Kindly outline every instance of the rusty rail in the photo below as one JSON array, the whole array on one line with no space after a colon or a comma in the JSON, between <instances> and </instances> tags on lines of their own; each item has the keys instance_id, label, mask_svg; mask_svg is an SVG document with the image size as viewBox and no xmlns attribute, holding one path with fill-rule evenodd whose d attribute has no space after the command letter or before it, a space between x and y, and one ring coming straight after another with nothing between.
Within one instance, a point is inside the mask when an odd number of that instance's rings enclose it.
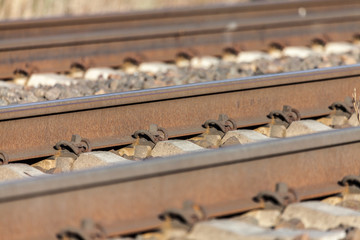
<instances>
[{"instance_id":1,"label":"rusty rail","mask_svg":"<svg viewBox=\"0 0 360 240\"><path fill-rule=\"evenodd\" d=\"M4 184L0 184L0 224L2 237L10 240L27 239L55 239L55 235L63 229L76 228L83 219L90 219L100 224L108 236L131 233L154 228L159 226L158 215L168 208L180 208L184 201L191 200L204 208L208 217L231 214L262 207L251 199L261 191L273 189L276 183L284 182L295 191L298 200L340 193L344 189L336 184L347 174L357 175L360 164L358 157L360 153L360 127L331 131L291 138L213 150L207 150L189 155L183 155L162 159L153 159L148 161L78 172Z\"/></svg>"},{"instance_id":2,"label":"rusty rail","mask_svg":"<svg viewBox=\"0 0 360 240\"><path fill-rule=\"evenodd\" d=\"M244 78L178 86L78 98L0 107L0 125L1 151L7 154L9 162L33 158L50 156L56 153L54 147L56 143L62 140L69 140L74 133L90 140L92 149L97 149L125 145L133 142L131 136L136 130L147 129L151 123L167 129L170 138L201 133L203 131L202 124L208 119L217 119L219 114L226 114L236 121L238 128L263 124L267 122L266 114L275 109L281 109L283 105L290 105L299 110L304 118L326 115L330 113L328 106L334 101L343 101L345 97L351 95L354 88L360 89L360 65L333 68Z\"/></svg>"},{"instance_id":3,"label":"rusty rail","mask_svg":"<svg viewBox=\"0 0 360 240\"><path fill-rule=\"evenodd\" d=\"M159 11L102 16L74 17L67 19L56 19L34 20L27 22L20 21L1 23L0 28L1 35L0 44L0 78L12 77L15 70L28 73L43 72L69 71L71 66L81 66L85 68L95 66L119 66L128 58L140 61L173 60L177 54L184 53L190 55L220 55L224 49L229 48L236 50L250 49L264 49L270 44L275 42L284 45L307 45L314 39L333 40L351 40L354 34L358 33L360 3L355 0L320 0L312 1L305 1L281 1L273 3L256 3L240 4L229 6L216 6L203 8Z\"/></svg>"}]
</instances>

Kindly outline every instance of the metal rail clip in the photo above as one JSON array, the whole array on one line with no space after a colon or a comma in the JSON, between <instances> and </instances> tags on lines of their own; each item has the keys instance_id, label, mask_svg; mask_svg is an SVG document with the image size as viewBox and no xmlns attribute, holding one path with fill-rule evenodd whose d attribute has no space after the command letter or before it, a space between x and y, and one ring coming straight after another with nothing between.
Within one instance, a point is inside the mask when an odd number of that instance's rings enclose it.
<instances>
[{"instance_id":1,"label":"metal rail clip","mask_svg":"<svg viewBox=\"0 0 360 240\"><path fill-rule=\"evenodd\" d=\"M339 182L340 185L345 187L347 188L346 193L355 194L359 194L360 192L360 176L353 175L349 175L347 176L346 176L340 181Z\"/></svg>"},{"instance_id":2,"label":"metal rail clip","mask_svg":"<svg viewBox=\"0 0 360 240\"><path fill-rule=\"evenodd\" d=\"M263 202L264 204L264 208L269 209L282 209L288 205L289 204L298 201L297 195L295 191L291 188L289 189L286 183L277 183L275 188L275 192L269 191L262 191L253 199L257 202Z\"/></svg>"},{"instance_id":3,"label":"metal rail clip","mask_svg":"<svg viewBox=\"0 0 360 240\"><path fill-rule=\"evenodd\" d=\"M353 101L350 97L346 97L344 101L345 102L335 102L329 106L329 109L333 110L333 114L339 116L346 116L344 117L350 118L351 116L355 111L353 103Z\"/></svg>"},{"instance_id":4,"label":"metal rail clip","mask_svg":"<svg viewBox=\"0 0 360 240\"><path fill-rule=\"evenodd\" d=\"M149 130L140 130L136 131L133 135L133 138L137 139L138 141L137 143L140 145L144 145L149 146L152 148L154 147L157 142L162 141L168 140L168 134L165 128L159 127L155 124L151 124L149 128Z\"/></svg>"},{"instance_id":5,"label":"metal rail clip","mask_svg":"<svg viewBox=\"0 0 360 240\"><path fill-rule=\"evenodd\" d=\"M70 227L60 231L58 234L56 234L57 239L62 240L103 240L107 239L106 236L106 232L103 227L99 224L98 223L94 223L91 219L84 219L81 224L81 227L79 228Z\"/></svg>"},{"instance_id":6,"label":"metal rail clip","mask_svg":"<svg viewBox=\"0 0 360 240\"><path fill-rule=\"evenodd\" d=\"M71 141L60 141L53 147L57 150L61 150L60 156L64 156L71 157L75 159L82 153L91 151L91 147L90 142L88 139L82 138L78 135L72 135Z\"/></svg>"},{"instance_id":7,"label":"metal rail clip","mask_svg":"<svg viewBox=\"0 0 360 240\"><path fill-rule=\"evenodd\" d=\"M173 208L165 210L162 214L158 215L160 219L166 221L171 221L171 225L177 227L181 227L189 230L195 223L206 219L206 214L204 208L199 205L196 204L191 201L185 201L182 208L180 209Z\"/></svg>"},{"instance_id":8,"label":"metal rail clip","mask_svg":"<svg viewBox=\"0 0 360 240\"><path fill-rule=\"evenodd\" d=\"M266 116L270 119L274 119L276 125L283 125L287 128L293 121L297 121L301 119L301 117L300 113L297 109L290 107L292 106L284 105L282 111L272 111Z\"/></svg>"},{"instance_id":9,"label":"metal rail clip","mask_svg":"<svg viewBox=\"0 0 360 240\"><path fill-rule=\"evenodd\" d=\"M219 114L218 120L210 119L206 121L203 125L204 128L209 129L209 134L216 134L221 136L222 138L226 133L226 132L237 129L236 121L230 118L225 114Z\"/></svg>"},{"instance_id":10,"label":"metal rail clip","mask_svg":"<svg viewBox=\"0 0 360 240\"><path fill-rule=\"evenodd\" d=\"M0 165L3 165L8 164L9 159L8 156L5 152L0 151Z\"/></svg>"}]
</instances>

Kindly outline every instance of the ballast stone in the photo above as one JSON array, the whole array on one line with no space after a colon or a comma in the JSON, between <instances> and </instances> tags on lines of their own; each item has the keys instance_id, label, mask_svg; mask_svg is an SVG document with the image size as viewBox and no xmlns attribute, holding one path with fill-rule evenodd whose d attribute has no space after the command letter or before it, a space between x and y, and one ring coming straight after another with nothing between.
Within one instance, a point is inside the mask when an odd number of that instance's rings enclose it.
<instances>
[{"instance_id":1,"label":"ballast stone","mask_svg":"<svg viewBox=\"0 0 360 240\"><path fill-rule=\"evenodd\" d=\"M360 194L345 194L343 198L345 199L343 200L352 200L359 201L360 203Z\"/></svg>"},{"instance_id":2,"label":"ballast stone","mask_svg":"<svg viewBox=\"0 0 360 240\"><path fill-rule=\"evenodd\" d=\"M183 140L168 140L166 141L161 141L156 144L152 151L151 156L156 157L161 157L174 155L181 154L189 152L204 150L205 149L189 141Z\"/></svg>"},{"instance_id":3,"label":"ballast stone","mask_svg":"<svg viewBox=\"0 0 360 240\"><path fill-rule=\"evenodd\" d=\"M316 53L309 48L304 46L288 46L283 49L283 54L284 56L293 57L297 57L302 59L307 58L315 54Z\"/></svg>"},{"instance_id":4,"label":"ballast stone","mask_svg":"<svg viewBox=\"0 0 360 240\"><path fill-rule=\"evenodd\" d=\"M281 213L280 210L267 209L263 210L257 210L251 211L245 214L244 214L238 218L240 221L245 218L254 218L259 226L262 227L275 227L278 222L280 218ZM236 220L236 218L233 219Z\"/></svg>"},{"instance_id":5,"label":"ballast stone","mask_svg":"<svg viewBox=\"0 0 360 240\"><path fill-rule=\"evenodd\" d=\"M141 159L146 158L151 155L151 150L152 150L150 146L142 145L137 145L135 146L134 147L134 155L135 159Z\"/></svg>"},{"instance_id":6,"label":"ballast stone","mask_svg":"<svg viewBox=\"0 0 360 240\"><path fill-rule=\"evenodd\" d=\"M348 121L349 125L354 126L359 126L360 124L359 125L359 120L356 113L352 114Z\"/></svg>"},{"instance_id":7,"label":"ballast stone","mask_svg":"<svg viewBox=\"0 0 360 240\"><path fill-rule=\"evenodd\" d=\"M332 205L336 205L342 202L343 200L343 198L338 196L332 196L334 197L329 197L325 199L324 198L321 202L325 203L326 204Z\"/></svg>"},{"instance_id":8,"label":"ballast stone","mask_svg":"<svg viewBox=\"0 0 360 240\"><path fill-rule=\"evenodd\" d=\"M0 80L0 88L7 88L9 89L16 88L20 89L21 88L18 84L6 81Z\"/></svg>"},{"instance_id":9,"label":"ballast stone","mask_svg":"<svg viewBox=\"0 0 360 240\"><path fill-rule=\"evenodd\" d=\"M270 47L270 49L268 51L269 55L274 59L278 59L284 56L283 55L282 49L280 49L276 47Z\"/></svg>"},{"instance_id":10,"label":"ballast stone","mask_svg":"<svg viewBox=\"0 0 360 240\"><path fill-rule=\"evenodd\" d=\"M70 172L72 170L73 164L75 160L73 158L69 157L57 157L56 160L56 167L55 165L56 171L57 173L64 172Z\"/></svg>"},{"instance_id":11,"label":"ballast stone","mask_svg":"<svg viewBox=\"0 0 360 240\"><path fill-rule=\"evenodd\" d=\"M332 119L332 125L335 126L342 126L348 124L348 120L347 117L343 116L333 116Z\"/></svg>"},{"instance_id":12,"label":"ballast stone","mask_svg":"<svg viewBox=\"0 0 360 240\"><path fill-rule=\"evenodd\" d=\"M294 218L302 219L301 220L304 224L306 228L313 228L322 230L326 230L331 229L337 227L341 224L360 228L360 212L349 209L344 207L336 206L317 201L311 201L307 202L303 202L290 204L285 210L282 216L283 219L288 220Z\"/></svg>"},{"instance_id":13,"label":"ballast stone","mask_svg":"<svg viewBox=\"0 0 360 240\"><path fill-rule=\"evenodd\" d=\"M230 131L225 134L221 141L221 145L231 138L234 137L238 140L240 144L243 144L255 142L267 140L268 140L272 139L256 131L250 130L233 130L235 131Z\"/></svg>"},{"instance_id":14,"label":"ballast stone","mask_svg":"<svg viewBox=\"0 0 360 240\"><path fill-rule=\"evenodd\" d=\"M39 74L32 74L27 83L27 86L35 87L39 87L40 85L45 86L55 86L56 84L60 84L68 86L77 82L77 80L67 77L63 75L60 75L52 73L43 73Z\"/></svg>"},{"instance_id":15,"label":"ballast stone","mask_svg":"<svg viewBox=\"0 0 360 240\"><path fill-rule=\"evenodd\" d=\"M269 129L269 137L274 138L281 138L285 137L286 133L286 127L283 125L275 124L271 124L271 125Z\"/></svg>"},{"instance_id":16,"label":"ballast stone","mask_svg":"<svg viewBox=\"0 0 360 240\"><path fill-rule=\"evenodd\" d=\"M161 62L145 62L140 64L138 70L142 72L150 73L155 74L160 72L161 73L165 73L171 70L176 70L176 65L172 64L169 64Z\"/></svg>"},{"instance_id":17,"label":"ballast stone","mask_svg":"<svg viewBox=\"0 0 360 240\"><path fill-rule=\"evenodd\" d=\"M212 56L204 56L202 57L193 57L190 62L191 66L191 67L196 68L204 68L206 69L211 67L214 66L218 65L220 63L220 59L217 58Z\"/></svg>"},{"instance_id":18,"label":"ballast stone","mask_svg":"<svg viewBox=\"0 0 360 240\"><path fill-rule=\"evenodd\" d=\"M12 164L0 165L0 180L12 180L24 178L41 176L46 174L39 170L26 164L16 163Z\"/></svg>"},{"instance_id":19,"label":"ballast stone","mask_svg":"<svg viewBox=\"0 0 360 240\"><path fill-rule=\"evenodd\" d=\"M221 140L221 136L216 134L203 134L205 135L198 136L190 139L190 141L201 147L206 148L215 148L219 147Z\"/></svg>"},{"instance_id":20,"label":"ballast stone","mask_svg":"<svg viewBox=\"0 0 360 240\"><path fill-rule=\"evenodd\" d=\"M345 230L338 229L340 230L322 231L309 229L299 230L285 228L281 228L274 231L269 234L274 240L284 239L293 240L297 239L320 240L342 240L346 237L346 233Z\"/></svg>"},{"instance_id":21,"label":"ballast stone","mask_svg":"<svg viewBox=\"0 0 360 240\"><path fill-rule=\"evenodd\" d=\"M195 225L193 229L188 236L188 239L205 240L217 240L221 239L232 240L273 240L277 239L288 240L292 240L297 237L302 236L308 236L308 239L317 240L323 239L330 240L338 240L343 239L346 235L345 230L334 230L325 232L317 230L298 230L283 228L274 230L266 228L264 228L244 222L232 220L212 220L210 221L200 222Z\"/></svg>"},{"instance_id":22,"label":"ballast stone","mask_svg":"<svg viewBox=\"0 0 360 240\"><path fill-rule=\"evenodd\" d=\"M73 165L72 170L78 170L91 168L96 167L109 165L116 164L123 164L132 163L133 161L126 159L111 152L101 151L97 151L93 152L83 153L74 161Z\"/></svg>"},{"instance_id":23,"label":"ballast stone","mask_svg":"<svg viewBox=\"0 0 360 240\"><path fill-rule=\"evenodd\" d=\"M356 48L353 44L346 42L330 42L326 44L325 49L325 53L329 55L332 54L338 54L336 55L348 53L356 50Z\"/></svg>"},{"instance_id":24,"label":"ballast stone","mask_svg":"<svg viewBox=\"0 0 360 240\"><path fill-rule=\"evenodd\" d=\"M105 79L105 80L115 76L121 76L122 74L123 73L119 70L117 70L110 68L91 68L86 71L84 78L87 80L95 81L101 79Z\"/></svg>"},{"instance_id":25,"label":"ballast stone","mask_svg":"<svg viewBox=\"0 0 360 240\"><path fill-rule=\"evenodd\" d=\"M188 236L189 239L204 240L214 240L223 239L232 240L253 239L257 239L252 237L252 235L258 234L271 231L251 224L250 224L239 221L229 220L212 220L210 221L200 222L196 224L191 232ZM271 239L270 237L266 239Z\"/></svg>"},{"instance_id":26,"label":"ballast stone","mask_svg":"<svg viewBox=\"0 0 360 240\"><path fill-rule=\"evenodd\" d=\"M286 137L298 136L299 135L315 133L317 132L324 131L332 130L333 129L321 123L314 120L301 120L299 121L293 121L287 129L286 132Z\"/></svg>"},{"instance_id":27,"label":"ballast stone","mask_svg":"<svg viewBox=\"0 0 360 240\"><path fill-rule=\"evenodd\" d=\"M43 160L31 165L31 166L43 171L43 172L49 170L53 168L55 168L56 164L56 160L52 159L45 159Z\"/></svg>"},{"instance_id":28,"label":"ballast stone","mask_svg":"<svg viewBox=\"0 0 360 240\"><path fill-rule=\"evenodd\" d=\"M316 121L328 126L338 126L351 125L349 122L348 118L345 116L335 116L337 115L329 117L324 117L317 120Z\"/></svg>"},{"instance_id":29,"label":"ballast stone","mask_svg":"<svg viewBox=\"0 0 360 240\"><path fill-rule=\"evenodd\" d=\"M269 54L261 51L242 51L244 52L240 52L237 57L236 62L241 63L250 63L260 59L271 60L272 58Z\"/></svg>"}]
</instances>

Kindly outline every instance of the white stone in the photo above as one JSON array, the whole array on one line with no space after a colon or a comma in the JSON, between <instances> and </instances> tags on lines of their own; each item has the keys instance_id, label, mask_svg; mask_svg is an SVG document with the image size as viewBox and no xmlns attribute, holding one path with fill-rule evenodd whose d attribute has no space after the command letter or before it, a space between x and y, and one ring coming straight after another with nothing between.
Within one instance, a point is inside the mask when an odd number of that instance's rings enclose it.
<instances>
[{"instance_id":1,"label":"white stone","mask_svg":"<svg viewBox=\"0 0 360 240\"><path fill-rule=\"evenodd\" d=\"M360 194L348 193L349 194L344 194L343 200L347 200L358 201L360 202Z\"/></svg>"},{"instance_id":2,"label":"white stone","mask_svg":"<svg viewBox=\"0 0 360 240\"><path fill-rule=\"evenodd\" d=\"M356 50L356 48L353 44L346 42L330 42L326 44L325 49L325 53L328 54L342 54L350 52L354 50Z\"/></svg>"},{"instance_id":3,"label":"white stone","mask_svg":"<svg viewBox=\"0 0 360 240\"><path fill-rule=\"evenodd\" d=\"M293 121L287 129L286 132L286 137L296 136L298 135L309 134L317 132L324 131L332 130L332 128L314 120L301 120L299 121Z\"/></svg>"},{"instance_id":4,"label":"white stone","mask_svg":"<svg viewBox=\"0 0 360 240\"><path fill-rule=\"evenodd\" d=\"M57 157L56 160L56 171L59 172L68 172L72 170L73 164L75 160L73 158L69 157Z\"/></svg>"},{"instance_id":5,"label":"white stone","mask_svg":"<svg viewBox=\"0 0 360 240\"><path fill-rule=\"evenodd\" d=\"M103 151L95 151L93 152L89 152L80 154L80 155L74 162L72 168L72 170L78 170L90 168L115 164L123 164L132 163L133 161L126 159L111 152Z\"/></svg>"},{"instance_id":6,"label":"white stone","mask_svg":"<svg viewBox=\"0 0 360 240\"><path fill-rule=\"evenodd\" d=\"M349 122L347 117L345 116L336 116L336 115L332 117L332 125L337 126L341 126L347 124L349 123L347 122Z\"/></svg>"},{"instance_id":7,"label":"white stone","mask_svg":"<svg viewBox=\"0 0 360 240\"><path fill-rule=\"evenodd\" d=\"M273 48L271 48L268 52L270 56L274 59L275 59L283 57L283 53L281 49Z\"/></svg>"},{"instance_id":8,"label":"white stone","mask_svg":"<svg viewBox=\"0 0 360 240\"><path fill-rule=\"evenodd\" d=\"M264 227L273 227L277 224L281 214L282 213L278 210L268 209L270 210L264 209L260 209L262 210L257 210L251 211L241 216L240 219L241 221L241 217L249 217L253 218L257 220L259 226Z\"/></svg>"},{"instance_id":9,"label":"white stone","mask_svg":"<svg viewBox=\"0 0 360 240\"><path fill-rule=\"evenodd\" d=\"M312 51L313 51L318 54L323 55L324 55L325 51L325 47L323 45L317 44L313 44L311 47Z\"/></svg>"},{"instance_id":10,"label":"white stone","mask_svg":"<svg viewBox=\"0 0 360 240\"><path fill-rule=\"evenodd\" d=\"M270 126L269 137L274 138L281 138L285 137L286 133L286 127L283 125L275 124L271 124Z\"/></svg>"},{"instance_id":11,"label":"white stone","mask_svg":"<svg viewBox=\"0 0 360 240\"><path fill-rule=\"evenodd\" d=\"M53 86L57 84L60 84L70 86L71 84L75 84L77 81L77 80L65 76L52 73L43 73L39 74L32 74L27 83L27 86L35 87L39 87L40 85L45 86Z\"/></svg>"},{"instance_id":12,"label":"white stone","mask_svg":"<svg viewBox=\"0 0 360 240\"><path fill-rule=\"evenodd\" d=\"M142 145L135 145L134 148L134 157L137 158L142 159L147 157L150 156L151 152L151 150L152 150L150 146Z\"/></svg>"},{"instance_id":13,"label":"white stone","mask_svg":"<svg viewBox=\"0 0 360 240\"><path fill-rule=\"evenodd\" d=\"M189 59L181 58L177 58L176 61L176 66L180 68L190 67L191 65L191 63Z\"/></svg>"},{"instance_id":14,"label":"white stone","mask_svg":"<svg viewBox=\"0 0 360 240\"><path fill-rule=\"evenodd\" d=\"M225 143L229 138L234 137L238 139L241 145L242 144L248 143L261 141L268 140L272 139L256 131L250 130L233 130L235 131L230 131L225 134L221 141L221 144Z\"/></svg>"},{"instance_id":15,"label":"white stone","mask_svg":"<svg viewBox=\"0 0 360 240\"><path fill-rule=\"evenodd\" d=\"M196 224L193 229L188 236L189 239L204 240L216 240L223 239L232 240L253 239L257 238L251 238L252 235L264 233L268 233L271 231L266 229L253 225L239 221L227 220L210 220L212 221L201 222ZM265 238L268 239L273 239L271 238Z\"/></svg>"},{"instance_id":16,"label":"white stone","mask_svg":"<svg viewBox=\"0 0 360 240\"><path fill-rule=\"evenodd\" d=\"M237 56L236 54L226 53L227 54L223 54L222 59L222 61L227 62L236 62L237 60Z\"/></svg>"},{"instance_id":17,"label":"white stone","mask_svg":"<svg viewBox=\"0 0 360 240\"><path fill-rule=\"evenodd\" d=\"M313 228L322 230L326 230L337 227L341 224L348 225L355 227L360 227L360 212L347 208L332 205L317 201L310 201L308 202L294 203L289 205L285 210L282 216L283 219L288 220L295 218L301 219L304 224L306 228Z\"/></svg>"},{"instance_id":18,"label":"white stone","mask_svg":"<svg viewBox=\"0 0 360 240\"><path fill-rule=\"evenodd\" d=\"M236 60L239 63L248 63L261 59L271 60L272 58L269 54L261 51L243 51L239 53Z\"/></svg>"},{"instance_id":19,"label":"white stone","mask_svg":"<svg viewBox=\"0 0 360 240\"><path fill-rule=\"evenodd\" d=\"M205 56L201 57L193 57L191 60L191 66L194 68L210 68L212 66L218 65L220 63L220 59L217 58L212 56Z\"/></svg>"},{"instance_id":20,"label":"white stone","mask_svg":"<svg viewBox=\"0 0 360 240\"><path fill-rule=\"evenodd\" d=\"M291 57L295 57L302 58L303 59L315 54L316 53L309 48L304 46L288 46L290 47L285 47L283 50L283 55L286 56Z\"/></svg>"},{"instance_id":21,"label":"white stone","mask_svg":"<svg viewBox=\"0 0 360 240\"><path fill-rule=\"evenodd\" d=\"M204 150L205 149L189 141L183 140L168 140L166 141L161 141L156 144L152 151L151 156L156 157L160 157L173 155L196 151Z\"/></svg>"},{"instance_id":22,"label":"white stone","mask_svg":"<svg viewBox=\"0 0 360 240\"><path fill-rule=\"evenodd\" d=\"M13 78L13 82L17 85L25 86L28 80L28 77L24 76L18 76Z\"/></svg>"},{"instance_id":23,"label":"white stone","mask_svg":"<svg viewBox=\"0 0 360 240\"><path fill-rule=\"evenodd\" d=\"M43 160L42 160L31 165L31 166L36 168L44 172L45 171L49 170L56 167L56 160L52 159L45 159Z\"/></svg>"},{"instance_id":24,"label":"white stone","mask_svg":"<svg viewBox=\"0 0 360 240\"><path fill-rule=\"evenodd\" d=\"M8 89L13 88L20 88L20 86L18 86L22 84L16 84L8 81L4 81L0 80L0 88L10 88Z\"/></svg>"},{"instance_id":25,"label":"white stone","mask_svg":"<svg viewBox=\"0 0 360 240\"><path fill-rule=\"evenodd\" d=\"M130 74L136 74L134 73L138 72L138 66L134 64L129 63L125 63L122 65L122 69L125 73Z\"/></svg>"},{"instance_id":26,"label":"white stone","mask_svg":"<svg viewBox=\"0 0 360 240\"><path fill-rule=\"evenodd\" d=\"M100 78L105 79L109 79L109 77L113 76L117 76L122 75L122 71L113 69L111 68L91 68L87 70L84 77L87 81L88 80L94 81L100 79Z\"/></svg>"},{"instance_id":27,"label":"white stone","mask_svg":"<svg viewBox=\"0 0 360 240\"><path fill-rule=\"evenodd\" d=\"M348 121L348 123L352 126L358 126L360 125L359 120L356 113L355 113L353 114L352 114Z\"/></svg>"},{"instance_id":28,"label":"white stone","mask_svg":"<svg viewBox=\"0 0 360 240\"><path fill-rule=\"evenodd\" d=\"M9 180L33 177L44 175L46 175L46 174L39 170L26 164L17 163L13 163L11 164L1 165L0 168L0 180Z\"/></svg>"},{"instance_id":29,"label":"white stone","mask_svg":"<svg viewBox=\"0 0 360 240\"><path fill-rule=\"evenodd\" d=\"M346 234L345 230L335 230L329 231L323 232L325 231L311 230L306 230L308 229L302 230L296 230L284 228L281 228L269 233L268 237L269 236L275 237L274 238L274 240L277 239L287 239L292 240L296 237L303 235L307 235L311 240L341 240L345 238Z\"/></svg>"},{"instance_id":30,"label":"white stone","mask_svg":"<svg viewBox=\"0 0 360 240\"><path fill-rule=\"evenodd\" d=\"M152 73L154 74L159 72L161 73L165 73L170 70L174 70L176 69L176 65L172 64L169 64L161 62L145 62L140 64L138 70L142 72Z\"/></svg>"},{"instance_id":31,"label":"white stone","mask_svg":"<svg viewBox=\"0 0 360 240\"><path fill-rule=\"evenodd\" d=\"M314 230L298 230L288 229L284 228L275 230L260 227L247 223L239 221L229 220L210 220L212 221L201 222L196 224L193 229L188 236L189 239L204 240L217 240L221 239L232 240L273 240L277 239L288 240L292 240L296 237L306 234L310 239L315 240L338 240L343 239L346 235L345 230L335 230L326 232L322 231Z\"/></svg>"}]
</instances>

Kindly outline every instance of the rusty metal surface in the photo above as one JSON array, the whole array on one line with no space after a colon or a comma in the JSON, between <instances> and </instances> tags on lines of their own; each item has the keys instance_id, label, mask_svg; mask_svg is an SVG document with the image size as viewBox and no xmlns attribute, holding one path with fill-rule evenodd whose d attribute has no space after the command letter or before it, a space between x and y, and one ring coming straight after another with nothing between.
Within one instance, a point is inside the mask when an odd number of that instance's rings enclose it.
<instances>
[{"instance_id":1,"label":"rusty metal surface","mask_svg":"<svg viewBox=\"0 0 360 240\"><path fill-rule=\"evenodd\" d=\"M359 6L358 1L354 0L295 0L290 2L285 0L280 0L275 2L268 1L260 2L224 4L214 4L203 6L193 6L190 8L174 8L146 11L117 13L115 14L80 16L70 16L38 19L16 20L4 21L0 22L1 40L12 38L42 36L66 33L76 33L89 31L115 29L132 26L141 27L189 22L196 20L200 17L205 21L217 19L229 19L230 15L242 18L265 16L277 16L284 13L291 14L299 8L304 8L311 12L325 12L329 10L349 8Z\"/></svg>"},{"instance_id":2,"label":"rusty metal surface","mask_svg":"<svg viewBox=\"0 0 360 240\"><path fill-rule=\"evenodd\" d=\"M276 42L285 45L306 45L316 38L332 41L343 40L351 40L354 34L358 33L360 2L352 0L345 1L319 0L317 1L296 1L292 2L282 1L274 3L252 3L230 6L197 8L193 10L173 10L169 12L156 12L90 17L84 17L58 20L52 19L46 20L42 23L38 20L27 22L12 22L0 24L0 30L3 34L0 40L0 78L11 77L14 71L19 69L28 72L68 71L73 64L79 64L85 67L98 66L120 66L125 59L132 58L141 61L173 60L178 53L185 52L194 55L220 55L225 48L233 48L237 50L266 49L270 43ZM305 16L299 15L299 7L307 12Z\"/></svg>"},{"instance_id":3,"label":"rusty metal surface","mask_svg":"<svg viewBox=\"0 0 360 240\"><path fill-rule=\"evenodd\" d=\"M283 182L298 193L298 200L303 200L310 197L327 195L340 192L341 188L336 188L337 182L347 175L358 174L360 163L358 159L360 152L360 128L350 128L291 138L240 146L236 146L161 159L91 170L24 181L0 184L0 226L7 226L2 229L2 236L10 240L25 239L55 239L55 233L65 228L79 226L80 222L86 218L98 223L104 228L109 236L152 228L160 224L156 216L169 208L180 208L185 200L189 200L202 206L208 216L215 216L262 207L251 200L262 190L272 190L276 183Z\"/></svg>"},{"instance_id":4,"label":"rusty metal surface","mask_svg":"<svg viewBox=\"0 0 360 240\"><path fill-rule=\"evenodd\" d=\"M264 124L269 121L265 115L275 109L280 109L285 105L289 105L300 111L301 116L305 118L324 115L330 113L328 106L333 102L342 101L353 92L354 87L360 89L360 65L355 65L325 69L252 77L154 89L61 100L0 107L0 121L1 151L7 154L10 162L24 159L54 155L57 151L53 148L57 142L70 139L72 135L76 134L89 140L92 149L116 146L130 143L134 140L130 136L137 130L146 129L153 123L166 129L169 138L200 133L205 130L200 126L208 119L217 119L220 114L227 114L229 118L234 119L238 128L248 126Z\"/></svg>"}]
</instances>

